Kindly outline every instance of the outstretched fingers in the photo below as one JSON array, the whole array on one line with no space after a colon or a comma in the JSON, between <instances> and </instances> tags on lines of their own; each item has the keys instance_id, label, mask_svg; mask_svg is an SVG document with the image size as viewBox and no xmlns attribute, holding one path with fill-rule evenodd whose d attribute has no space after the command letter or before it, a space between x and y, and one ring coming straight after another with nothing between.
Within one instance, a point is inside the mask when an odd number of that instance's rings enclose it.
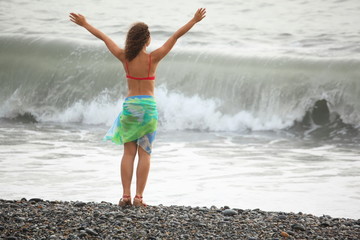
<instances>
[{"instance_id":1,"label":"outstretched fingers","mask_svg":"<svg viewBox=\"0 0 360 240\"><path fill-rule=\"evenodd\" d=\"M200 15L205 15L206 13L206 8L199 8L198 11L198 13L202 14Z\"/></svg>"},{"instance_id":2,"label":"outstretched fingers","mask_svg":"<svg viewBox=\"0 0 360 240\"><path fill-rule=\"evenodd\" d=\"M70 20L71 21L81 26L83 26L86 22L86 20L84 16L80 14L72 13L69 14Z\"/></svg>"},{"instance_id":3,"label":"outstretched fingers","mask_svg":"<svg viewBox=\"0 0 360 240\"><path fill-rule=\"evenodd\" d=\"M71 21L75 23L76 23L76 19L77 15L74 13L70 13L69 18L70 16L70 21Z\"/></svg>"},{"instance_id":4,"label":"outstretched fingers","mask_svg":"<svg viewBox=\"0 0 360 240\"><path fill-rule=\"evenodd\" d=\"M70 16L70 21L71 21L75 23L77 23L78 18L79 18L78 14L74 13L70 13L69 18Z\"/></svg>"},{"instance_id":5,"label":"outstretched fingers","mask_svg":"<svg viewBox=\"0 0 360 240\"><path fill-rule=\"evenodd\" d=\"M206 17L206 8L200 8L196 11L195 16L195 18L197 22L201 21L202 19Z\"/></svg>"}]
</instances>

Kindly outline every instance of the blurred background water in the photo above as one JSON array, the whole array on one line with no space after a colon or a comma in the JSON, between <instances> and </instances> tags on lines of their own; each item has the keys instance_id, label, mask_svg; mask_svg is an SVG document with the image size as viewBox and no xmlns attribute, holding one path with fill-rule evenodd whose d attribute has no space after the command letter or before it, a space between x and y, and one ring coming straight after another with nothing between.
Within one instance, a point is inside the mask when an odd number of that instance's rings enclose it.
<instances>
[{"instance_id":1,"label":"blurred background water","mask_svg":"<svg viewBox=\"0 0 360 240\"><path fill-rule=\"evenodd\" d=\"M102 137L120 110L126 91L124 72L119 63L107 50L104 44L68 20L68 12L79 12L86 16L89 22L111 36L120 46L124 46L126 32L133 21L144 21L149 25L152 37L150 51L159 47L175 31L189 20L198 7L207 7L207 17L182 38L158 68L156 94L160 116L150 175L145 197L149 204L208 206L214 205L280 211L301 211L318 215L327 214L340 217L360 218L360 152L359 148L360 92L360 31L358 26L360 5L359 1L278 1L272 4L262 0L250 1L167 1L157 0L149 2L133 1L15 1L0 1L0 167L0 197L10 199L41 197L47 199L117 202L121 195L121 186L118 169L123 147L101 142Z\"/></svg>"}]
</instances>

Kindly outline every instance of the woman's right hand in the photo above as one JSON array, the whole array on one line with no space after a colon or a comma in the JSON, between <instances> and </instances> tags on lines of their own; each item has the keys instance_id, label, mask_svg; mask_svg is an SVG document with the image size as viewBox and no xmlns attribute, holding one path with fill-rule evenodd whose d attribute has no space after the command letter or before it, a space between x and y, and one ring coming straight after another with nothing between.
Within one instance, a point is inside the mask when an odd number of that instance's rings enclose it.
<instances>
[{"instance_id":1,"label":"woman's right hand","mask_svg":"<svg viewBox=\"0 0 360 240\"><path fill-rule=\"evenodd\" d=\"M193 19L196 23L201 21L202 19L206 17L206 8L199 8L194 15Z\"/></svg>"},{"instance_id":2,"label":"woman's right hand","mask_svg":"<svg viewBox=\"0 0 360 240\"><path fill-rule=\"evenodd\" d=\"M69 18L70 16L70 21L71 21L83 27L87 24L87 22L85 16L81 15L82 14L70 13Z\"/></svg>"}]
</instances>

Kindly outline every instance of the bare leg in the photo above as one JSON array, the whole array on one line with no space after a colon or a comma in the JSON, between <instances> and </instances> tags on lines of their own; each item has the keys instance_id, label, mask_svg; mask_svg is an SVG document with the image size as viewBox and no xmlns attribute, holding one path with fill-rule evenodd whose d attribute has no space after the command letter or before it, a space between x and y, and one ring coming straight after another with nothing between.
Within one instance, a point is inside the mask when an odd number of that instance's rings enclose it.
<instances>
[{"instance_id":1,"label":"bare leg","mask_svg":"<svg viewBox=\"0 0 360 240\"><path fill-rule=\"evenodd\" d=\"M134 142L128 142L124 144L124 152L121 163L121 177L123 189L123 195L126 195L131 196L131 183L132 179L133 171L134 160L136 155L137 149L137 144Z\"/></svg>"},{"instance_id":2,"label":"bare leg","mask_svg":"<svg viewBox=\"0 0 360 240\"><path fill-rule=\"evenodd\" d=\"M136 195L142 197L146 184L150 168L150 159L151 155L146 152L142 147L138 147L138 153L139 159L137 167L136 175L137 179L136 186Z\"/></svg>"}]
</instances>

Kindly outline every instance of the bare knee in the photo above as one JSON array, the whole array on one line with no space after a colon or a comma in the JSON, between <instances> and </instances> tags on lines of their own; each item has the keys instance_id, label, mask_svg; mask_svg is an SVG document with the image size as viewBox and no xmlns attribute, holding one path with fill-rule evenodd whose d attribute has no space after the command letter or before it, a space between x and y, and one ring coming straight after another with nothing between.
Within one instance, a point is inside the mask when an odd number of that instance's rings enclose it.
<instances>
[{"instance_id":1,"label":"bare knee","mask_svg":"<svg viewBox=\"0 0 360 240\"><path fill-rule=\"evenodd\" d=\"M134 142L129 142L124 144L124 157L134 159L136 155L137 151L137 144Z\"/></svg>"},{"instance_id":2,"label":"bare knee","mask_svg":"<svg viewBox=\"0 0 360 240\"><path fill-rule=\"evenodd\" d=\"M138 147L138 151L137 149L139 158L140 162L142 159L146 159L146 160L150 159L151 155L141 147Z\"/></svg>"}]
</instances>

